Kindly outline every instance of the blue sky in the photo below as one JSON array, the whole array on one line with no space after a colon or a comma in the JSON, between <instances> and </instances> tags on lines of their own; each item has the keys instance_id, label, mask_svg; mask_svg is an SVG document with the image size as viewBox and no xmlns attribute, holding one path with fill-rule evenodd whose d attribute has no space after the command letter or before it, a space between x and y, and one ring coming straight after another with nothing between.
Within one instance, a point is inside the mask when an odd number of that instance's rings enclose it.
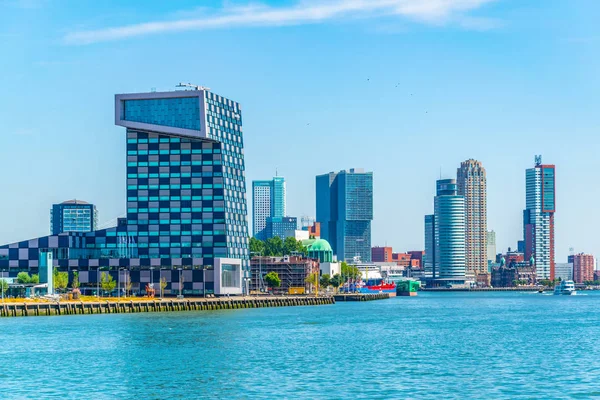
<instances>
[{"instance_id":1,"label":"blue sky","mask_svg":"<svg viewBox=\"0 0 600 400\"><path fill-rule=\"evenodd\" d=\"M75 197L96 203L103 222L125 212L125 142L123 129L114 126L113 97L115 93L173 89L179 81L198 83L243 104L248 187L253 179L269 178L278 170L288 181L288 211L290 215L314 215L314 176L357 166L375 172L375 219L373 223L373 245L391 245L399 251L423 248L423 215L432 211L436 178L454 176L461 161L471 157L482 161L488 172L488 225L497 232L499 250L514 246L521 235L525 169L533 165L535 154L543 154L544 162L557 164L556 261L563 261L571 248L600 255L597 233L600 217L595 211L600 189L594 177L599 168L598 149L600 74L600 2L589 0L347 0L228 1L0 0L0 72L3 94L0 98L0 170L2 174L0 204L0 242L5 243L48 234L50 204Z\"/></svg>"}]
</instances>

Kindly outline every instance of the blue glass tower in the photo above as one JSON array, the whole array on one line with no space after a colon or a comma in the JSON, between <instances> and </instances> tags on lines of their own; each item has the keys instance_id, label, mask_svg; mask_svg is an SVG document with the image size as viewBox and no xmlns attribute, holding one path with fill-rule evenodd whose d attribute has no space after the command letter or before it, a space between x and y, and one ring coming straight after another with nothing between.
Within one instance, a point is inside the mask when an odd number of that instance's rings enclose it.
<instances>
[{"instance_id":1,"label":"blue glass tower","mask_svg":"<svg viewBox=\"0 0 600 400\"><path fill-rule=\"evenodd\" d=\"M434 262L432 268L433 278L437 278L451 282L464 282L465 278L465 212L464 197L457 194L457 181L453 179L437 180L437 194L434 201L434 207L435 211L434 220L434 240L435 244L434 253Z\"/></svg>"},{"instance_id":2,"label":"blue glass tower","mask_svg":"<svg viewBox=\"0 0 600 400\"><path fill-rule=\"evenodd\" d=\"M267 231L267 222L268 218L273 218L280 219L286 217L286 185L284 177L275 177L271 180L259 180L253 181L253 235L260 240L265 240L271 236Z\"/></svg>"},{"instance_id":3,"label":"blue glass tower","mask_svg":"<svg viewBox=\"0 0 600 400\"><path fill-rule=\"evenodd\" d=\"M340 260L351 261L358 256L362 262L371 262L371 222L373 218L373 174L359 169L349 169L351 170L317 176L316 181L316 195L317 221L321 223L321 237L331 243L334 252Z\"/></svg>"}]
</instances>

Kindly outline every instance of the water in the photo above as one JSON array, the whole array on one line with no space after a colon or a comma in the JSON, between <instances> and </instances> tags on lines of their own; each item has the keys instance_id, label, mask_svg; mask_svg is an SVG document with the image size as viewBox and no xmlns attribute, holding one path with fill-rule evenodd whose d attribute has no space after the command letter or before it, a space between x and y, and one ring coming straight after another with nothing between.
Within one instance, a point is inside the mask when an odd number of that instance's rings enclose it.
<instances>
[{"instance_id":1,"label":"water","mask_svg":"<svg viewBox=\"0 0 600 400\"><path fill-rule=\"evenodd\" d=\"M332 398L587 398L600 395L600 293L576 296L546 296L535 293L420 293L418 297L359 303L339 303L333 306L301 307L173 313L17 318L0 320L0 398L92 398L149 399L172 398Z\"/></svg>"}]
</instances>

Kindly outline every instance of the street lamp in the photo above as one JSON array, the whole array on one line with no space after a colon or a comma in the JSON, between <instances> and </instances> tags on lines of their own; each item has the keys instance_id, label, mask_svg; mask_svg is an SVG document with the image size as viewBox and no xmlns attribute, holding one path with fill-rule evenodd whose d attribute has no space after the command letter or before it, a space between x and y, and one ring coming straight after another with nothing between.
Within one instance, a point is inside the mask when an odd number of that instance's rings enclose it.
<instances>
[{"instance_id":1,"label":"street lamp","mask_svg":"<svg viewBox=\"0 0 600 400\"><path fill-rule=\"evenodd\" d=\"M179 294L178 299L182 299L183 298L182 291L182 268L178 268L179 272Z\"/></svg>"},{"instance_id":2,"label":"street lamp","mask_svg":"<svg viewBox=\"0 0 600 400\"><path fill-rule=\"evenodd\" d=\"M151 275L150 279L151 277L150 284L150 288L153 288L153 273L154 267L151 266L150 269Z\"/></svg>"},{"instance_id":3,"label":"street lamp","mask_svg":"<svg viewBox=\"0 0 600 400\"><path fill-rule=\"evenodd\" d=\"M100 297L100 268L98 265L97 270L97 292L96 294L99 300Z\"/></svg>"},{"instance_id":4,"label":"street lamp","mask_svg":"<svg viewBox=\"0 0 600 400\"><path fill-rule=\"evenodd\" d=\"M203 296L205 299L206 295L206 276L205 274L207 267L205 264L203 267Z\"/></svg>"}]
</instances>

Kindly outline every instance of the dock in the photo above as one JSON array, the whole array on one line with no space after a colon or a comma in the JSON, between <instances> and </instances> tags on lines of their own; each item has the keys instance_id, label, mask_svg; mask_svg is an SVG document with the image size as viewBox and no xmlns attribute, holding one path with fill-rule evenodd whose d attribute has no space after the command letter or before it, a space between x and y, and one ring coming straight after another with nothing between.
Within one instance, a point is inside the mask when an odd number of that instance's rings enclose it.
<instances>
[{"instance_id":1,"label":"dock","mask_svg":"<svg viewBox=\"0 0 600 400\"><path fill-rule=\"evenodd\" d=\"M376 300L389 299L390 295L387 293L359 293L355 294L337 294L333 296L335 302L356 301L371 301Z\"/></svg>"},{"instance_id":2,"label":"dock","mask_svg":"<svg viewBox=\"0 0 600 400\"><path fill-rule=\"evenodd\" d=\"M427 292L527 292L538 291L541 289L538 287L514 287L512 288L423 288L419 290ZM551 290L546 288L546 291Z\"/></svg>"},{"instance_id":3,"label":"dock","mask_svg":"<svg viewBox=\"0 0 600 400\"><path fill-rule=\"evenodd\" d=\"M0 317L52 316L57 315L113 314L118 313L167 312L200 311L233 309L252 308L325 305L335 304L335 299L331 296L318 297L310 296L255 296L253 297L234 297L187 299L147 299L139 300L119 301L112 299L88 302L79 301L0 303Z\"/></svg>"}]
</instances>

